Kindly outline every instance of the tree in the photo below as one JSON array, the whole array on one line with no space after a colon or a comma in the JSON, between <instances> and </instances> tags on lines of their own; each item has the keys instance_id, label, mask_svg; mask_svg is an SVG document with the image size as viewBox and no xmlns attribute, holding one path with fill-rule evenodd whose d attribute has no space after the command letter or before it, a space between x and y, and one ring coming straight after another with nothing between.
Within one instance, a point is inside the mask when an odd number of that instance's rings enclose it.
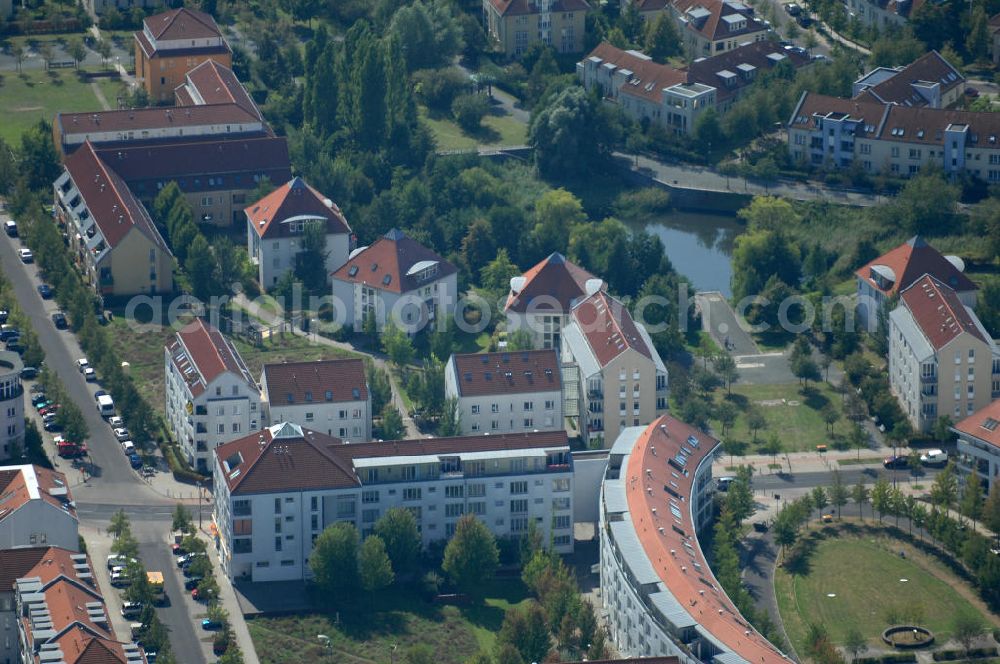
<instances>
[{"instance_id":1,"label":"tree","mask_svg":"<svg viewBox=\"0 0 1000 664\"><path fill-rule=\"evenodd\" d=\"M930 499L933 505L946 510L950 508L955 502L958 494L958 485L953 461L949 461L945 469L936 476L932 485L930 493Z\"/></svg>"},{"instance_id":2,"label":"tree","mask_svg":"<svg viewBox=\"0 0 1000 664\"><path fill-rule=\"evenodd\" d=\"M782 449L781 441L777 433L772 433L761 448L761 452L772 456L772 463L776 463L776 458Z\"/></svg>"},{"instance_id":3,"label":"tree","mask_svg":"<svg viewBox=\"0 0 1000 664\"><path fill-rule=\"evenodd\" d=\"M722 434L724 438L736 421L738 414L738 410L735 405L727 401L723 401L716 409L716 416L719 420L722 427Z\"/></svg>"},{"instance_id":4,"label":"tree","mask_svg":"<svg viewBox=\"0 0 1000 664\"><path fill-rule=\"evenodd\" d=\"M378 429L378 438L385 441L398 440L402 439L405 433L405 426L402 416L397 408L391 403L387 403L384 407L381 413L381 423Z\"/></svg>"},{"instance_id":5,"label":"tree","mask_svg":"<svg viewBox=\"0 0 1000 664\"><path fill-rule=\"evenodd\" d=\"M975 523L983 516L983 509L984 505L982 485L978 472L973 471L966 474L966 481L962 493L961 501L959 507L961 514L970 519L975 527Z\"/></svg>"},{"instance_id":6,"label":"tree","mask_svg":"<svg viewBox=\"0 0 1000 664\"><path fill-rule=\"evenodd\" d=\"M544 611L538 602L530 601L526 606L509 609L506 613L497 638L497 644L509 644L517 650L524 662L542 662L551 648L551 642Z\"/></svg>"},{"instance_id":7,"label":"tree","mask_svg":"<svg viewBox=\"0 0 1000 664\"><path fill-rule=\"evenodd\" d=\"M969 650L973 642L986 632L986 626L982 619L976 614L966 611L962 611L956 614L952 624L952 635L955 640L962 644L965 651Z\"/></svg>"},{"instance_id":8,"label":"tree","mask_svg":"<svg viewBox=\"0 0 1000 664\"><path fill-rule=\"evenodd\" d=\"M67 47L67 52L73 60L75 64L75 68L78 69L81 62L86 58L87 50L83 43L80 39L71 39Z\"/></svg>"},{"instance_id":9,"label":"tree","mask_svg":"<svg viewBox=\"0 0 1000 664\"><path fill-rule=\"evenodd\" d=\"M493 237L492 225L486 218L478 218L471 223L465 236L462 241L462 254L466 264L472 274L476 274L485 269L489 262L497 258L497 247ZM439 354L442 359L446 359L450 352L449 348L449 353Z\"/></svg>"},{"instance_id":10,"label":"tree","mask_svg":"<svg viewBox=\"0 0 1000 664\"><path fill-rule=\"evenodd\" d=\"M187 249L187 255L183 265L191 283L193 295L203 301L208 301L213 294L217 292L214 280L216 265L214 256L205 236L199 233Z\"/></svg>"},{"instance_id":11,"label":"tree","mask_svg":"<svg viewBox=\"0 0 1000 664\"><path fill-rule=\"evenodd\" d=\"M724 506L738 526L755 512L755 503L751 486L751 468L747 466L740 466L735 479L730 484L725 497Z\"/></svg>"},{"instance_id":12,"label":"tree","mask_svg":"<svg viewBox=\"0 0 1000 664\"><path fill-rule=\"evenodd\" d=\"M190 510L182 503L177 503L172 516L172 523L171 530L186 533L190 533L194 531L193 521Z\"/></svg>"},{"instance_id":13,"label":"tree","mask_svg":"<svg viewBox=\"0 0 1000 664\"><path fill-rule=\"evenodd\" d=\"M489 664L504 664L525 664L524 660L517 648L512 643L502 643L498 640L496 646L496 654L495 658L490 658Z\"/></svg>"},{"instance_id":14,"label":"tree","mask_svg":"<svg viewBox=\"0 0 1000 664\"><path fill-rule=\"evenodd\" d=\"M382 348L392 362L398 367L403 367L411 362L415 353L411 338L393 321L387 321L383 329L381 337Z\"/></svg>"},{"instance_id":15,"label":"tree","mask_svg":"<svg viewBox=\"0 0 1000 664\"><path fill-rule=\"evenodd\" d=\"M526 328L520 328L508 334L507 339L507 350L510 351L530 350L534 348L534 336L530 329Z\"/></svg>"},{"instance_id":16,"label":"tree","mask_svg":"<svg viewBox=\"0 0 1000 664\"><path fill-rule=\"evenodd\" d=\"M713 367L725 385L728 394L731 394L731 385L738 379L739 375L734 358L727 353L723 353L716 356L713 360Z\"/></svg>"},{"instance_id":17,"label":"tree","mask_svg":"<svg viewBox=\"0 0 1000 664\"><path fill-rule=\"evenodd\" d=\"M60 172L60 160L53 141L52 125L44 120L40 120L35 125L22 133L20 151L20 167L26 183L31 190L39 190L51 186L52 181L58 177Z\"/></svg>"},{"instance_id":18,"label":"tree","mask_svg":"<svg viewBox=\"0 0 1000 664\"><path fill-rule=\"evenodd\" d=\"M365 539L361 546L358 558L358 572L362 588L371 593L385 588L392 584L395 577L392 566L383 541L378 535L371 535Z\"/></svg>"},{"instance_id":19,"label":"tree","mask_svg":"<svg viewBox=\"0 0 1000 664\"><path fill-rule=\"evenodd\" d=\"M987 498L984 503L982 519L984 526L994 533L1000 544L1000 482L993 482Z\"/></svg>"},{"instance_id":20,"label":"tree","mask_svg":"<svg viewBox=\"0 0 1000 664\"><path fill-rule=\"evenodd\" d=\"M455 584L465 592L477 595L482 583L492 578L499 564L499 552L494 536L481 521L471 514L467 514L460 519L456 525L455 533L446 546L442 568Z\"/></svg>"},{"instance_id":21,"label":"tree","mask_svg":"<svg viewBox=\"0 0 1000 664\"><path fill-rule=\"evenodd\" d=\"M421 549L421 538L415 518L410 510L400 507L395 507L387 510L377 522L374 527L374 532L383 542L393 569L397 577L403 577L412 573L416 570Z\"/></svg>"},{"instance_id":22,"label":"tree","mask_svg":"<svg viewBox=\"0 0 1000 664\"><path fill-rule=\"evenodd\" d=\"M851 655L852 661L856 661L861 653L865 652L868 648L866 640L860 631L856 628L851 628L845 636L844 645L845 650Z\"/></svg>"},{"instance_id":23,"label":"tree","mask_svg":"<svg viewBox=\"0 0 1000 664\"><path fill-rule=\"evenodd\" d=\"M752 230L737 237L732 256L733 277L732 282L733 298L738 301L744 297L761 294L771 276L785 284L797 284L800 276L800 258L798 248L792 244L782 231ZM775 307L780 303L774 302Z\"/></svg>"},{"instance_id":24,"label":"tree","mask_svg":"<svg viewBox=\"0 0 1000 664\"><path fill-rule=\"evenodd\" d=\"M841 508L848 502L850 495L850 491L843 481L840 474L839 469L834 469L832 476L833 482L830 489L829 494L830 503L837 508L837 518L841 519Z\"/></svg>"},{"instance_id":25,"label":"tree","mask_svg":"<svg viewBox=\"0 0 1000 664\"><path fill-rule=\"evenodd\" d=\"M789 504L782 507L779 511L775 519L773 526L774 540L781 548L781 555L784 556L785 549L794 544L798 535L798 527L794 517L793 510Z\"/></svg>"},{"instance_id":26,"label":"tree","mask_svg":"<svg viewBox=\"0 0 1000 664\"><path fill-rule=\"evenodd\" d=\"M102 39L97 46L97 50L102 60L102 67L107 70L107 64L112 55L112 48L110 42L106 39Z\"/></svg>"},{"instance_id":27,"label":"tree","mask_svg":"<svg viewBox=\"0 0 1000 664\"><path fill-rule=\"evenodd\" d=\"M615 133L604 109L599 106L599 100L579 86L571 86L551 97L547 103L542 102L534 111L529 126L529 142L535 149L535 161L543 176L559 179L579 176L600 168L607 160Z\"/></svg>"},{"instance_id":28,"label":"tree","mask_svg":"<svg viewBox=\"0 0 1000 664\"><path fill-rule=\"evenodd\" d=\"M827 427L828 432L832 430L833 426L840 418L840 413L832 403L826 403L821 410L821 416Z\"/></svg>"},{"instance_id":29,"label":"tree","mask_svg":"<svg viewBox=\"0 0 1000 664\"><path fill-rule=\"evenodd\" d=\"M305 224L299 251L295 255L294 274L308 292L316 294L323 291L327 283L327 275L326 262L328 254L326 232L326 222L310 222Z\"/></svg>"},{"instance_id":30,"label":"tree","mask_svg":"<svg viewBox=\"0 0 1000 664\"><path fill-rule=\"evenodd\" d=\"M375 366L374 363L369 363L366 369L366 375L370 393L372 397L372 411L381 413L386 404L390 403L392 398L392 389L390 379L386 371Z\"/></svg>"},{"instance_id":31,"label":"tree","mask_svg":"<svg viewBox=\"0 0 1000 664\"><path fill-rule=\"evenodd\" d=\"M990 40L990 36L987 13L982 5L976 5L972 12L969 25L970 25L966 38L965 45L970 56L976 60L983 60L986 56Z\"/></svg>"},{"instance_id":32,"label":"tree","mask_svg":"<svg viewBox=\"0 0 1000 664\"><path fill-rule=\"evenodd\" d=\"M821 486L817 486L812 491L812 503L816 510L822 512L828 504L828 496L826 490Z\"/></svg>"},{"instance_id":33,"label":"tree","mask_svg":"<svg viewBox=\"0 0 1000 664\"><path fill-rule=\"evenodd\" d=\"M859 515L863 523L864 519L863 513L864 505L869 501L869 490L861 478L859 478L858 483L852 488L852 499L859 509Z\"/></svg>"},{"instance_id":34,"label":"tree","mask_svg":"<svg viewBox=\"0 0 1000 664\"><path fill-rule=\"evenodd\" d=\"M451 110L457 123L465 132L474 133L482 129L481 122L489 111L489 105L484 95L474 94L467 94L456 97L452 103Z\"/></svg>"},{"instance_id":35,"label":"tree","mask_svg":"<svg viewBox=\"0 0 1000 664\"><path fill-rule=\"evenodd\" d=\"M123 508L113 513L107 531L107 532L117 539L126 533L130 533L130 520Z\"/></svg>"},{"instance_id":36,"label":"tree","mask_svg":"<svg viewBox=\"0 0 1000 664\"><path fill-rule=\"evenodd\" d=\"M20 73L22 64L26 56L26 52L24 46L20 44L14 44L11 48L11 56L15 59L17 72Z\"/></svg>"},{"instance_id":37,"label":"tree","mask_svg":"<svg viewBox=\"0 0 1000 664\"><path fill-rule=\"evenodd\" d=\"M936 419L933 426L932 433L935 439L942 443L946 443L950 442L954 435L949 428L953 425L952 419L947 415L939 415Z\"/></svg>"},{"instance_id":38,"label":"tree","mask_svg":"<svg viewBox=\"0 0 1000 664\"><path fill-rule=\"evenodd\" d=\"M309 565L313 575L313 581L325 592L350 590L358 587L358 553L359 535L354 525L346 522L338 522L327 527L316 539L312 553L309 557Z\"/></svg>"},{"instance_id":39,"label":"tree","mask_svg":"<svg viewBox=\"0 0 1000 664\"><path fill-rule=\"evenodd\" d=\"M746 416L747 424L752 436L752 442L756 443L758 431L767 427L767 421L760 407L756 405L752 405L747 411Z\"/></svg>"},{"instance_id":40,"label":"tree","mask_svg":"<svg viewBox=\"0 0 1000 664\"><path fill-rule=\"evenodd\" d=\"M571 232L576 225L586 222L586 218L581 201L569 191L561 188L548 191L536 200L534 213L535 223L529 234L530 242L539 257L543 257L555 252L565 252L568 246Z\"/></svg>"},{"instance_id":41,"label":"tree","mask_svg":"<svg viewBox=\"0 0 1000 664\"><path fill-rule=\"evenodd\" d=\"M860 454L862 449L867 449L869 441L868 439L868 435L862 426L857 423L853 423L849 429L848 438L850 445L857 450L857 458L860 459Z\"/></svg>"},{"instance_id":42,"label":"tree","mask_svg":"<svg viewBox=\"0 0 1000 664\"><path fill-rule=\"evenodd\" d=\"M681 55L681 41L673 18L667 11L659 14L655 20L646 22L646 26L643 47L644 53L658 63L665 63L669 57Z\"/></svg>"}]
</instances>

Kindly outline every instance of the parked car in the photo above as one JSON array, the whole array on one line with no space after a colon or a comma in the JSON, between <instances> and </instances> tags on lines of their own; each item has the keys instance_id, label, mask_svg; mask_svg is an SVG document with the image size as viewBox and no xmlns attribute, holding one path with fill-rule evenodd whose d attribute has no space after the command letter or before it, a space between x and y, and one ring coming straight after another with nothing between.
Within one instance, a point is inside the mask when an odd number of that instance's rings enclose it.
<instances>
[{"instance_id":1,"label":"parked car","mask_svg":"<svg viewBox=\"0 0 1000 664\"><path fill-rule=\"evenodd\" d=\"M113 429L113 431L115 436L118 441L121 442L128 440L130 438L128 430L123 427Z\"/></svg>"},{"instance_id":2,"label":"parked car","mask_svg":"<svg viewBox=\"0 0 1000 664\"><path fill-rule=\"evenodd\" d=\"M206 618L202 620L201 626L205 630L212 631L220 629L223 626L220 622Z\"/></svg>"},{"instance_id":3,"label":"parked car","mask_svg":"<svg viewBox=\"0 0 1000 664\"><path fill-rule=\"evenodd\" d=\"M80 358L76 360L76 364L80 373L82 373L90 366L88 360L85 358Z\"/></svg>"},{"instance_id":4,"label":"parked car","mask_svg":"<svg viewBox=\"0 0 1000 664\"><path fill-rule=\"evenodd\" d=\"M790 16L795 17L799 16L802 12L802 8L798 4L794 3L790 3L785 5L785 9Z\"/></svg>"},{"instance_id":5,"label":"parked car","mask_svg":"<svg viewBox=\"0 0 1000 664\"><path fill-rule=\"evenodd\" d=\"M130 464L132 468L138 470L142 465L142 461L139 455L133 452L129 457Z\"/></svg>"},{"instance_id":6,"label":"parked car","mask_svg":"<svg viewBox=\"0 0 1000 664\"><path fill-rule=\"evenodd\" d=\"M37 407L37 404L47 400L47 398L44 392L40 392L35 395L31 398L31 403L33 407Z\"/></svg>"},{"instance_id":7,"label":"parked car","mask_svg":"<svg viewBox=\"0 0 1000 664\"><path fill-rule=\"evenodd\" d=\"M730 484L737 478L730 476L725 477L719 477L717 480L717 490L724 492L728 491Z\"/></svg>"},{"instance_id":8,"label":"parked car","mask_svg":"<svg viewBox=\"0 0 1000 664\"><path fill-rule=\"evenodd\" d=\"M7 220L4 224L5 231L8 236L14 238L18 237L18 228L16 222L12 220Z\"/></svg>"},{"instance_id":9,"label":"parked car","mask_svg":"<svg viewBox=\"0 0 1000 664\"><path fill-rule=\"evenodd\" d=\"M130 581L124 571L112 571L110 578L111 585L115 587L126 587L130 585Z\"/></svg>"},{"instance_id":10,"label":"parked car","mask_svg":"<svg viewBox=\"0 0 1000 664\"><path fill-rule=\"evenodd\" d=\"M930 449L920 456L921 463L926 466L945 466L948 461L948 454L944 450L938 449Z\"/></svg>"},{"instance_id":11,"label":"parked car","mask_svg":"<svg viewBox=\"0 0 1000 664\"><path fill-rule=\"evenodd\" d=\"M905 469L909 467L909 462L907 457L895 455L897 456L889 456L883 460L883 466L887 469Z\"/></svg>"},{"instance_id":12,"label":"parked car","mask_svg":"<svg viewBox=\"0 0 1000 664\"><path fill-rule=\"evenodd\" d=\"M977 88L971 86L967 86L965 90L965 95L971 98L978 98L980 94Z\"/></svg>"},{"instance_id":13,"label":"parked car","mask_svg":"<svg viewBox=\"0 0 1000 664\"><path fill-rule=\"evenodd\" d=\"M57 420L54 419L43 424L43 429L48 432L57 432L62 430L62 426Z\"/></svg>"},{"instance_id":14,"label":"parked car","mask_svg":"<svg viewBox=\"0 0 1000 664\"><path fill-rule=\"evenodd\" d=\"M16 337L20 337L20 330L12 325L3 324L3 326L0 330L0 341L6 341L9 339Z\"/></svg>"},{"instance_id":15,"label":"parked car","mask_svg":"<svg viewBox=\"0 0 1000 664\"><path fill-rule=\"evenodd\" d=\"M34 262L33 254L30 249L25 248L21 248L18 253L21 261L25 264L29 264Z\"/></svg>"},{"instance_id":16,"label":"parked car","mask_svg":"<svg viewBox=\"0 0 1000 664\"><path fill-rule=\"evenodd\" d=\"M54 293L53 289L48 284L42 283L36 286L40 296L44 299L51 299Z\"/></svg>"},{"instance_id":17,"label":"parked car","mask_svg":"<svg viewBox=\"0 0 1000 664\"><path fill-rule=\"evenodd\" d=\"M124 568L125 564L137 562L135 559L127 558L121 555L115 554L107 555L107 566L108 570L112 570L116 567Z\"/></svg>"},{"instance_id":18,"label":"parked car","mask_svg":"<svg viewBox=\"0 0 1000 664\"><path fill-rule=\"evenodd\" d=\"M99 401L100 397L109 394L104 390L98 390L93 394L95 401Z\"/></svg>"},{"instance_id":19,"label":"parked car","mask_svg":"<svg viewBox=\"0 0 1000 664\"><path fill-rule=\"evenodd\" d=\"M68 328L68 322L65 314L61 311L57 311L52 314L52 320L55 327L60 330L64 330Z\"/></svg>"},{"instance_id":20,"label":"parked car","mask_svg":"<svg viewBox=\"0 0 1000 664\"><path fill-rule=\"evenodd\" d=\"M83 370L84 377L87 382L96 382L97 378L96 373L93 368L88 366Z\"/></svg>"},{"instance_id":21,"label":"parked car","mask_svg":"<svg viewBox=\"0 0 1000 664\"><path fill-rule=\"evenodd\" d=\"M0 309L0 324L6 324L9 317L9 311L4 309Z\"/></svg>"},{"instance_id":22,"label":"parked car","mask_svg":"<svg viewBox=\"0 0 1000 664\"><path fill-rule=\"evenodd\" d=\"M121 442L122 449L126 456L133 454L135 452L135 448L134 443L130 440L125 440Z\"/></svg>"},{"instance_id":23,"label":"parked car","mask_svg":"<svg viewBox=\"0 0 1000 664\"><path fill-rule=\"evenodd\" d=\"M114 429L115 428L119 428L124 426L124 422L122 418L116 415L117 416L112 416L108 418L108 422L110 426ZM96 394L95 397L96 400Z\"/></svg>"},{"instance_id":24,"label":"parked car","mask_svg":"<svg viewBox=\"0 0 1000 664\"><path fill-rule=\"evenodd\" d=\"M124 618L130 618L139 616L143 608L142 602L134 602L126 601L122 603L121 614Z\"/></svg>"},{"instance_id":25,"label":"parked car","mask_svg":"<svg viewBox=\"0 0 1000 664\"><path fill-rule=\"evenodd\" d=\"M196 588L201 581L203 577L193 577L188 579L184 581L184 586L186 590L192 590Z\"/></svg>"},{"instance_id":26,"label":"parked car","mask_svg":"<svg viewBox=\"0 0 1000 664\"><path fill-rule=\"evenodd\" d=\"M33 404L35 408L39 411L52 403L45 398L43 398Z\"/></svg>"},{"instance_id":27,"label":"parked car","mask_svg":"<svg viewBox=\"0 0 1000 664\"><path fill-rule=\"evenodd\" d=\"M38 410L38 414L42 416L47 415L51 413L55 413L61 406L57 403L52 403Z\"/></svg>"},{"instance_id":28,"label":"parked car","mask_svg":"<svg viewBox=\"0 0 1000 664\"><path fill-rule=\"evenodd\" d=\"M22 379L30 380L36 378L38 374L38 370L36 367L28 366L23 368L20 374Z\"/></svg>"}]
</instances>

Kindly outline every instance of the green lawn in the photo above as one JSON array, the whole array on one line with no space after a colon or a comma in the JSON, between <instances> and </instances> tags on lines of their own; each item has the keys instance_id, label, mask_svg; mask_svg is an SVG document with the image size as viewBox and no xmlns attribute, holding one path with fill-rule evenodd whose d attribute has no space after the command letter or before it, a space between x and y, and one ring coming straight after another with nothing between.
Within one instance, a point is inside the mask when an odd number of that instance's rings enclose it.
<instances>
[{"instance_id":1,"label":"green lawn","mask_svg":"<svg viewBox=\"0 0 1000 664\"><path fill-rule=\"evenodd\" d=\"M284 337L276 336L273 340L265 341L263 346L255 347L238 338L233 338L234 343L253 376L259 376L264 364L269 363L312 361L316 360L359 357L364 356L344 349L323 345L314 344L307 338L286 333Z\"/></svg>"},{"instance_id":2,"label":"green lawn","mask_svg":"<svg viewBox=\"0 0 1000 664\"><path fill-rule=\"evenodd\" d=\"M481 649L492 649L506 609L523 602L527 596L526 590L518 578L493 581L487 591L488 598L481 604L465 606L448 606L426 603L410 591L393 589L379 595L372 604L363 596L353 603L325 611L287 616L254 618L248 625L258 657L263 664L361 664L405 662L407 649L419 644L430 646L440 664L461 664ZM324 648L315 637L320 634L330 637L330 648Z\"/></svg>"},{"instance_id":3,"label":"green lawn","mask_svg":"<svg viewBox=\"0 0 1000 664\"><path fill-rule=\"evenodd\" d=\"M877 537L867 530L860 538L841 532L839 536L834 528L822 528L823 534L813 530L809 542L816 543L802 573L793 575L783 568L776 570L775 588L782 620L792 645L800 655L805 652L804 645L809 622L825 625L834 644L841 644L850 630L857 629L874 648L880 645L880 633L891 624L912 622L928 628L936 634L936 642L942 645L949 637L956 614L982 614L943 578L956 584L962 583L943 567L933 569L934 573L921 566L938 564L922 559L918 563L910 554L905 560L896 553L903 545L897 540Z\"/></svg>"},{"instance_id":4,"label":"green lawn","mask_svg":"<svg viewBox=\"0 0 1000 664\"><path fill-rule=\"evenodd\" d=\"M433 133L439 150L458 150L473 149L480 145L495 146L505 146L524 145L527 141L527 127L508 115L487 115L482 122L484 129L477 135L471 135L465 132L452 120L442 117L430 118L425 109L420 108L420 116Z\"/></svg>"},{"instance_id":5,"label":"green lawn","mask_svg":"<svg viewBox=\"0 0 1000 664\"><path fill-rule=\"evenodd\" d=\"M161 411L165 403L164 367L163 350L165 344L172 335L172 330L158 326L151 326L140 331L127 323L121 312L115 312L115 317L110 324L111 330L109 337L117 356L123 361L129 362L131 374L140 393L154 410Z\"/></svg>"},{"instance_id":6,"label":"green lawn","mask_svg":"<svg viewBox=\"0 0 1000 664\"><path fill-rule=\"evenodd\" d=\"M28 70L21 74L6 72L0 74L0 116L4 117L0 125L0 137L10 144L18 144L22 133L41 119L51 122L58 111L73 112L103 110L89 83L82 82L73 69L49 70ZM115 91L108 96L111 87L101 84L111 106L115 104Z\"/></svg>"},{"instance_id":7,"label":"green lawn","mask_svg":"<svg viewBox=\"0 0 1000 664\"><path fill-rule=\"evenodd\" d=\"M824 444L833 447L833 442L846 436L849 424L843 417L835 423L831 434L821 416L821 409L827 403L832 403L837 409L841 410L841 398L827 382L811 383L808 391L803 392L797 383L778 385L733 385L731 399L741 410L735 424L725 437L729 441L743 443L745 453L756 453L758 447L766 441L771 432L778 433L784 451L814 451L817 445ZM768 428L757 432L757 445L752 444L752 435L747 426L745 408L755 403L760 409L768 423ZM725 389L716 391L716 400L721 401L725 396ZM712 425L715 431L721 431L721 425L714 419Z\"/></svg>"}]
</instances>

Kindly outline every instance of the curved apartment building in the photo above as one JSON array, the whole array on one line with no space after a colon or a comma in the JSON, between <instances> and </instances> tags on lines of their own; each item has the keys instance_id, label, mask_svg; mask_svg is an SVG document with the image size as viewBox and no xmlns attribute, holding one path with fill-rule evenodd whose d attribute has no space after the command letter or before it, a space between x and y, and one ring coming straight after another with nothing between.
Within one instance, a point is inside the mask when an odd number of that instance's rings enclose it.
<instances>
[{"instance_id":1,"label":"curved apartment building","mask_svg":"<svg viewBox=\"0 0 1000 664\"><path fill-rule=\"evenodd\" d=\"M20 374L23 368L23 364L18 354L10 351L0 351L0 463L9 460L13 455L15 448L23 450L25 422L24 418L23 395Z\"/></svg>"},{"instance_id":2,"label":"curved apartment building","mask_svg":"<svg viewBox=\"0 0 1000 664\"><path fill-rule=\"evenodd\" d=\"M711 523L713 494L711 460L719 441L668 415L662 415L646 427L625 428L612 447L600 497L600 576L610 636L622 657L677 656L685 664L707 663L718 664L775 664L789 660L741 616L715 578L704 557L697 537L700 530Z\"/></svg>"}]
</instances>

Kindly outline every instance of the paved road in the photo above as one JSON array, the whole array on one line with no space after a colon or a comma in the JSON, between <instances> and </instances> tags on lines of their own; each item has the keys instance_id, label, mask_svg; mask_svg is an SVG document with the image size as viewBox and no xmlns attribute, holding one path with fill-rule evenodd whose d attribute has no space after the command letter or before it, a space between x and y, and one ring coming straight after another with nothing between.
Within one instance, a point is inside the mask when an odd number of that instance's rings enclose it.
<instances>
[{"instance_id":1,"label":"paved road","mask_svg":"<svg viewBox=\"0 0 1000 664\"><path fill-rule=\"evenodd\" d=\"M735 355L754 355L759 354L759 350L750 333L743 329L734 311L725 298L720 292L698 292L695 298L702 315L702 326L712 337L718 345Z\"/></svg>"},{"instance_id":2,"label":"paved road","mask_svg":"<svg viewBox=\"0 0 1000 664\"><path fill-rule=\"evenodd\" d=\"M829 487L832 481L831 472L810 472L794 473L757 474L753 478L752 486L754 490L763 490L769 493L779 491L783 489L795 489L812 488L818 486ZM894 474L897 482L909 482L912 478L909 471L903 470L888 471L879 466L872 465L867 467L845 466L839 468L842 482L849 487L854 486L862 478L866 484L873 485L879 474L884 474L891 482ZM922 483L928 485L941 470L926 468L918 480Z\"/></svg>"}]
</instances>

